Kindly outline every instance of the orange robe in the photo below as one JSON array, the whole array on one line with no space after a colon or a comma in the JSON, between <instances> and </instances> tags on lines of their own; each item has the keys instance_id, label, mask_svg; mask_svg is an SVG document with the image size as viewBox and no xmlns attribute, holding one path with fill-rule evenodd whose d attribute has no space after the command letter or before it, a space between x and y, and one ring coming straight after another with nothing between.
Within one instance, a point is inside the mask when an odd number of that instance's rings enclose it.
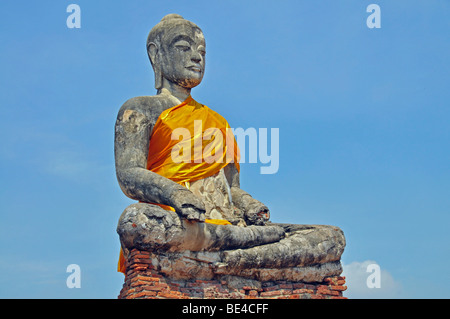
<instances>
[{"instance_id":1,"label":"orange robe","mask_svg":"<svg viewBox=\"0 0 450 319\"><path fill-rule=\"evenodd\" d=\"M198 103L190 96L180 104L162 112L153 129L150 139L147 168L152 171L184 186L189 187L190 182L208 177L217 173L232 161L239 172L239 149L231 129L226 120L220 115L206 106ZM118 271L125 273L126 269L125 259L121 248L118 266ZM227 220L206 219L205 222L224 225L230 224ZM176 211L171 206L156 204L167 210Z\"/></svg>"}]
</instances>

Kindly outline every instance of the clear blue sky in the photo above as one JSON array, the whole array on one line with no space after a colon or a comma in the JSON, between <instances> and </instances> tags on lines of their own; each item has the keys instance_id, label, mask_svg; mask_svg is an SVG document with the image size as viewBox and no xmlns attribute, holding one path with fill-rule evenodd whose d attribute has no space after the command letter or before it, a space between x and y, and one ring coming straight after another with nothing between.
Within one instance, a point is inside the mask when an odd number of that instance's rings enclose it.
<instances>
[{"instance_id":1,"label":"clear blue sky","mask_svg":"<svg viewBox=\"0 0 450 319\"><path fill-rule=\"evenodd\" d=\"M147 32L167 13L178 13L203 28L207 44L206 74L202 84L192 92L193 98L224 115L232 127L280 128L279 172L272 175L260 175L260 163L242 165L241 186L270 207L273 221L303 224L327 224L341 226L348 240L342 261L349 279L348 297L449 298L450 151L449 22L450 3L444 0L298 1L73 1L1 1L0 58L1 143L0 156L0 298L116 298L123 284L123 274L115 272L120 244L115 230L120 213L133 201L123 196L115 177L113 147L114 124L118 109L128 98L155 94L153 75L145 50ZM365 288L365 266L374 262L382 269L382 287L376 291ZM66 266L77 263L81 268L81 289L66 288ZM68 29L66 8L71 2L81 6L81 29ZM381 6L381 29L368 29L366 8L371 2Z\"/></svg>"}]
</instances>

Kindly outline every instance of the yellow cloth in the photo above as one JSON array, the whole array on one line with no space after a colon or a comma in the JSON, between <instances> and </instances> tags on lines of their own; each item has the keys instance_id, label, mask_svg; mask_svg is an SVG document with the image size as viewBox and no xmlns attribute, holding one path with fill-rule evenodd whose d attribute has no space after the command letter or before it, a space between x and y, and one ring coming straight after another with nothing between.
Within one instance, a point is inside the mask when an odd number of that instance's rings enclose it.
<instances>
[{"instance_id":1,"label":"yellow cloth","mask_svg":"<svg viewBox=\"0 0 450 319\"><path fill-rule=\"evenodd\" d=\"M122 248L120 248L119 258L117 271L126 274L126 261L123 252Z\"/></svg>"},{"instance_id":2,"label":"yellow cloth","mask_svg":"<svg viewBox=\"0 0 450 319\"><path fill-rule=\"evenodd\" d=\"M181 184L205 178L215 174L229 163L233 161L239 172L239 150L230 126L223 117L206 106L198 103L189 96L183 103L168 109L161 113L155 125L150 139L147 168L152 171ZM179 133L172 137L172 132L188 133L180 141ZM173 159L172 153L182 156ZM216 160L210 161L217 156ZM191 154L186 153L190 150Z\"/></svg>"},{"instance_id":3,"label":"yellow cloth","mask_svg":"<svg viewBox=\"0 0 450 319\"><path fill-rule=\"evenodd\" d=\"M184 102L162 112L154 126L150 140L147 167L150 170L182 185L188 187L190 182L214 175L229 163L233 162L239 172L239 149L231 129L226 120L220 115L206 106L196 102L190 95ZM125 259L121 248L118 265L118 271L125 273L126 269ZM206 223L222 225L229 225L229 221L216 219L205 219ZM176 211L173 207L161 204L156 204L167 210ZM180 156L174 158L173 153ZM172 132L177 133L172 138ZM184 137L180 140L180 134ZM190 155L186 152L190 150Z\"/></svg>"}]
</instances>

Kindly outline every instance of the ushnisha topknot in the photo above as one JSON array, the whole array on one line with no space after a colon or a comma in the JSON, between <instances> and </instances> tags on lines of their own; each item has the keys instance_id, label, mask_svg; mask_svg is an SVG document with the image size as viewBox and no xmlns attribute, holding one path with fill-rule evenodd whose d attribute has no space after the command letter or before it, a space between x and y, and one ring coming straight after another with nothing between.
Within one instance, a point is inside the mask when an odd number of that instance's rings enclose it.
<instances>
[{"instance_id":1,"label":"ushnisha topknot","mask_svg":"<svg viewBox=\"0 0 450 319\"><path fill-rule=\"evenodd\" d=\"M150 42L155 41L163 35L164 31L168 26L173 25L184 24L184 23L192 25L192 26L198 28L201 32L201 29L194 23L188 20L184 19L181 15L172 13L167 15L162 18L160 22L153 27L149 33L147 40L147 47L149 43Z\"/></svg>"},{"instance_id":2,"label":"ushnisha topknot","mask_svg":"<svg viewBox=\"0 0 450 319\"><path fill-rule=\"evenodd\" d=\"M194 23L188 20L184 19L181 15L172 13L165 16L161 19L161 21L152 28L148 35L146 44L148 52L150 43L154 43L158 45L161 43L163 37L166 30L169 29L169 30L179 24L185 24L183 23L189 24L193 27L197 28L201 32L202 32L200 28Z\"/></svg>"},{"instance_id":3,"label":"ushnisha topknot","mask_svg":"<svg viewBox=\"0 0 450 319\"><path fill-rule=\"evenodd\" d=\"M173 14L169 14L165 16L161 19L161 21L165 21L173 19L184 19L181 15L172 13Z\"/></svg>"}]
</instances>

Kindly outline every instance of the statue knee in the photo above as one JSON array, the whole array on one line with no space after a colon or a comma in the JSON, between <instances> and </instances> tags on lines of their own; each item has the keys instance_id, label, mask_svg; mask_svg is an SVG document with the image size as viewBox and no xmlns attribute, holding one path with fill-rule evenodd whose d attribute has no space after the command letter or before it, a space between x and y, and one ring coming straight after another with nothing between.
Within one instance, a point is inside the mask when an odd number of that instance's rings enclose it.
<instances>
[{"instance_id":1,"label":"statue knee","mask_svg":"<svg viewBox=\"0 0 450 319\"><path fill-rule=\"evenodd\" d=\"M125 209L119 219L117 229L122 245L126 247L134 247L142 249L167 249L176 244L177 239L181 230L181 220L175 212L167 211L156 205L144 203L137 203L129 206Z\"/></svg>"},{"instance_id":2,"label":"statue knee","mask_svg":"<svg viewBox=\"0 0 450 319\"><path fill-rule=\"evenodd\" d=\"M187 250L196 251L203 250L208 244L210 238L204 223L200 222L193 222L183 219L175 212L166 210L156 205L144 203L137 203L131 205L126 208L119 219L117 230L123 247L132 247L144 250L182 251Z\"/></svg>"}]
</instances>

